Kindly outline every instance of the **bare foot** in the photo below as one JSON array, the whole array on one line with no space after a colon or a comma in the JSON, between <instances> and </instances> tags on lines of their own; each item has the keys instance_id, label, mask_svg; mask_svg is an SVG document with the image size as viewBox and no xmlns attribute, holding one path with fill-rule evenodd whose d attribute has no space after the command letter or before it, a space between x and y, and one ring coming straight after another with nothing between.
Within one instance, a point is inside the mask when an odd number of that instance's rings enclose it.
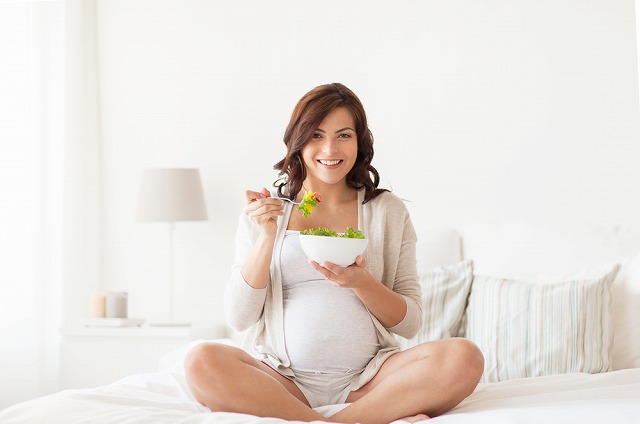
<instances>
[{"instance_id":1,"label":"bare foot","mask_svg":"<svg viewBox=\"0 0 640 424\"><path fill-rule=\"evenodd\" d=\"M418 415L407 417L402 418L397 421L404 421L410 423L416 423L416 422L430 419L430 417L424 414L418 414Z\"/></svg>"}]
</instances>

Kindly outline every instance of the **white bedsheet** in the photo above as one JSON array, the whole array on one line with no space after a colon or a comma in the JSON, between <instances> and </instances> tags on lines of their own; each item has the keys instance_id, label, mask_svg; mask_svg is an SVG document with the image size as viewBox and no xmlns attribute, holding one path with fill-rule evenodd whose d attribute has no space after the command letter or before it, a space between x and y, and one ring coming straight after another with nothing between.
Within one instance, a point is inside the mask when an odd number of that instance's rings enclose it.
<instances>
[{"instance_id":1,"label":"white bedsheet","mask_svg":"<svg viewBox=\"0 0 640 424\"><path fill-rule=\"evenodd\" d=\"M428 421L435 423L485 423L489 424L510 423L595 423L617 424L640 423L640 368L594 375L584 374L571 374L515 380L498 383L481 384L472 395L447 414ZM134 375L105 386L89 389L67 390L15 405L0 412L0 424L25 423L101 423L105 424L142 423L172 423L199 424L204 423L240 424L255 423L260 424L283 423L283 420L230 413L212 412L193 399L186 385L180 362L174 360L182 356L181 351L169 359L161 371L155 373ZM335 405L317 409L325 415L335 412L346 405Z\"/></svg>"}]
</instances>

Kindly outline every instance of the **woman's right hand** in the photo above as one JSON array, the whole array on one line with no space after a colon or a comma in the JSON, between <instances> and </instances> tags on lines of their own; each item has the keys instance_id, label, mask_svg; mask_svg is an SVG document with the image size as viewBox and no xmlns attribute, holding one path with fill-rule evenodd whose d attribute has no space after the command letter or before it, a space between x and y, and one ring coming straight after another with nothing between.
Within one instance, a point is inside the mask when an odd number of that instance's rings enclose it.
<instances>
[{"instance_id":1,"label":"woman's right hand","mask_svg":"<svg viewBox=\"0 0 640 424\"><path fill-rule=\"evenodd\" d=\"M247 190L245 193L246 204L243 212L257 224L264 235L272 236L276 233L278 217L284 215L284 202L279 199L271 197L270 191L263 187L260 192Z\"/></svg>"},{"instance_id":2,"label":"woman's right hand","mask_svg":"<svg viewBox=\"0 0 640 424\"><path fill-rule=\"evenodd\" d=\"M263 188L260 192L246 190L245 195L246 204L244 208L244 213L260 228L260 234L257 238L244 264L241 269L241 274L245 281L252 287L257 289L261 289L267 286L270 280L270 267L277 226L277 221L278 217L284 214L284 201L272 197L267 189Z\"/></svg>"}]
</instances>

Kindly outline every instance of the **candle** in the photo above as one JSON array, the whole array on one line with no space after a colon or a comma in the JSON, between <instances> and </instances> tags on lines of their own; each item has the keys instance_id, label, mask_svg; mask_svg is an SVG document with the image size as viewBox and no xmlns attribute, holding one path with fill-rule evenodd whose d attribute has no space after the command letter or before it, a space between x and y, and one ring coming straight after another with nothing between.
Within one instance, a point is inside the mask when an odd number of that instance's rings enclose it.
<instances>
[{"instance_id":1,"label":"candle","mask_svg":"<svg viewBox=\"0 0 640 424\"><path fill-rule=\"evenodd\" d=\"M106 318L127 318L127 292L108 292L106 296Z\"/></svg>"},{"instance_id":2,"label":"candle","mask_svg":"<svg viewBox=\"0 0 640 424\"><path fill-rule=\"evenodd\" d=\"M90 301L89 314L91 318L104 318L105 316L106 300L106 296L103 294L96 295L92 295Z\"/></svg>"}]
</instances>

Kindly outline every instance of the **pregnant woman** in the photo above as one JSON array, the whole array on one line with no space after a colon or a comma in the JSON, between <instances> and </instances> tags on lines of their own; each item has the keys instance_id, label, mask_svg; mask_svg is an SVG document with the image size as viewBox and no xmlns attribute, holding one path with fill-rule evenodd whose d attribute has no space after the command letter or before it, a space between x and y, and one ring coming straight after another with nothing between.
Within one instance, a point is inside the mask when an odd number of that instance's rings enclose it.
<instances>
[{"instance_id":1,"label":"pregnant woman","mask_svg":"<svg viewBox=\"0 0 640 424\"><path fill-rule=\"evenodd\" d=\"M362 104L355 94L341 83L318 86L303 96L295 107L284 136L287 154L275 167L282 177L273 193L265 189L245 192L246 203L236 236L236 257L224 302L229 325L246 337L244 349L213 343L200 344L189 353L186 360L187 381L196 399L212 410L304 421L387 423L402 418L410 422L442 414L457 405L475 389L483 371L483 356L472 342L456 338L431 341L401 352L393 334L413 338L421 324L420 290L416 267L416 235L404 202L389 191L378 188L379 174L372 164L373 140ZM318 227L360 229L369 240L367 251L348 267L307 260L300 246L299 231ZM308 191L321 193L323 199L306 218L292 204L276 197L285 197L299 203ZM313 409L321 405L350 404L328 418Z\"/></svg>"}]
</instances>

